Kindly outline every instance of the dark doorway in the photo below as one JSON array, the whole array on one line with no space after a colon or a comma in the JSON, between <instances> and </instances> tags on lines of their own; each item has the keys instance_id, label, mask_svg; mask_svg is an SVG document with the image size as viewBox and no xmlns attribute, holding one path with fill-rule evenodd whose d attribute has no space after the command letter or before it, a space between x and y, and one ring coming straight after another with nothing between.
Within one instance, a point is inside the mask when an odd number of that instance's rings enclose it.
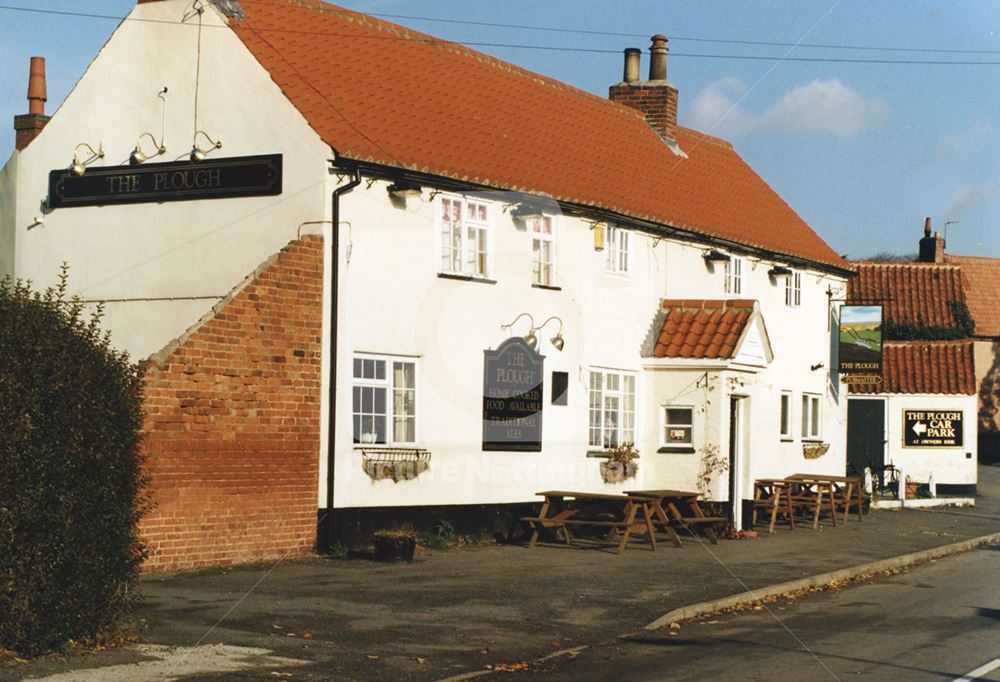
<instances>
[{"instance_id":1,"label":"dark doorway","mask_svg":"<svg viewBox=\"0 0 1000 682\"><path fill-rule=\"evenodd\" d=\"M858 474L862 474L867 466L875 470L880 470L885 464L885 401L881 399L850 399L848 403L847 450L848 469Z\"/></svg>"}]
</instances>

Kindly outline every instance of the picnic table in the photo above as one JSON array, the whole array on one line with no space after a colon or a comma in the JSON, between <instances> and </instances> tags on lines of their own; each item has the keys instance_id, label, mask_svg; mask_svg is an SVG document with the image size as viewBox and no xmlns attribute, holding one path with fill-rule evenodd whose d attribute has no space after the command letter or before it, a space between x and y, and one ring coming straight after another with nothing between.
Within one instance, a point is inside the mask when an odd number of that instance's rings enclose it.
<instances>
[{"instance_id":1,"label":"picnic table","mask_svg":"<svg viewBox=\"0 0 1000 682\"><path fill-rule=\"evenodd\" d=\"M770 514L769 533L773 533L775 528L778 514L782 514L789 523L790 528L794 529L794 510L791 499L791 483L784 479L767 478L754 480L754 493L751 517L751 529L756 526L758 510L762 509Z\"/></svg>"},{"instance_id":2,"label":"picnic table","mask_svg":"<svg viewBox=\"0 0 1000 682\"><path fill-rule=\"evenodd\" d=\"M813 529L818 528L821 514L828 509L834 526L837 526L837 511L842 510L846 525L853 504L857 511L859 522L863 517L863 480L858 476L845 476L797 473L782 479L778 478L757 479L754 484L754 495L751 527L756 525L758 510L763 509L770 514L769 532L773 533L778 515L783 514L793 529L795 513L804 510L813 512Z\"/></svg>"},{"instance_id":3,"label":"picnic table","mask_svg":"<svg viewBox=\"0 0 1000 682\"><path fill-rule=\"evenodd\" d=\"M713 544L718 544L718 538L714 528L727 521L725 517L708 517L701 508L699 502L700 493L695 492L666 489L654 489L652 490L641 490L625 491L626 496L646 500L650 506L655 518L654 524L662 526L677 547L683 546L666 511L669 510L675 523L694 535L694 528L702 527L705 534ZM681 506L686 507L686 513L682 512Z\"/></svg>"},{"instance_id":4,"label":"picnic table","mask_svg":"<svg viewBox=\"0 0 1000 682\"><path fill-rule=\"evenodd\" d=\"M522 521L528 522L533 530L528 547L535 547L541 529L553 529L561 532L567 545L572 544L571 526L604 528L608 529L607 539L611 539L621 532L617 553L623 553L632 532L646 535L651 547L655 551L655 535L651 515L650 502L645 499L613 494L572 491L543 491L536 494L545 498L538 517L521 517ZM565 502L570 499L574 501L571 506ZM641 511L641 519L637 517Z\"/></svg>"},{"instance_id":5,"label":"picnic table","mask_svg":"<svg viewBox=\"0 0 1000 682\"><path fill-rule=\"evenodd\" d=\"M862 477L857 475L845 476L821 474L822 475L796 473L787 478L793 481L812 481L826 486L835 509L843 509L844 526L848 521L852 504L856 509L859 523L863 521L863 498L864 482ZM836 524L836 510L833 517Z\"/></svg>"}]
</instances>

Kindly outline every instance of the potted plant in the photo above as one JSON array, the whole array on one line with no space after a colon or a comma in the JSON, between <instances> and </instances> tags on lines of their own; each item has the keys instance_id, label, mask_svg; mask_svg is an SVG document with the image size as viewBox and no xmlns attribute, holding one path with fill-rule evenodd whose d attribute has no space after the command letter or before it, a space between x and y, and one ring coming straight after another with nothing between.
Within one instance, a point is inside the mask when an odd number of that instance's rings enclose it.
<instances>
[{"instance_id":1,"label":"potted plant","mask_svg":"<svg viewBox=\"0 0 1000 682\"><path fill-rule=\"evenodd\" d=\"M905 499L914 499L918 496L918 492L921 484L907 476L905 480Z\"/></svg>"},{"instance_id":2,"label":"potted plant","mask_svg":"<svg viewBox=\"0 0 1000 682\"><path fill-rule=\"evenodd\" d=\"M414 532L408 529L380 530L373 535L374 560L386 562L404 561L411 562L414 555L416 544L416 538Z\"/></svg>"},{"instance_id":3,"label":"potted plant","mask_svg":"<svg viewBox=\"0 0 1000 682\"><path fill-rule=\"evenodd\" d=\"M640 455L633 443L624 443L606 452L608 458L599 464L602 477L606 483L618 483L636 476L638 465L636 461Z\"/></svg>"}]
</instances>

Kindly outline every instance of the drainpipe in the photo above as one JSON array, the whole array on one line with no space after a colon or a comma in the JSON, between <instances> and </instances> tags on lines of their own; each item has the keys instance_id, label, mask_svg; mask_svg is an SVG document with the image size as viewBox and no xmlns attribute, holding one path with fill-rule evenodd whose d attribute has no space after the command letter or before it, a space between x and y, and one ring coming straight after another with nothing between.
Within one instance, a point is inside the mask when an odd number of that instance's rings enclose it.
<instances>
[{"instance_id":1,"label":"drainpipe","mask_svg":"<svg viewBox=\"0 0 1000 682\"><path fill-rule=\"evenodd\" d=\"M353 169L348 184L336 188L332 194L331 219L332 223L331 238L331 269L330 278L331 302L330 335L330 364L328 398L328 445L326 511L327 534L325 539L327 552L335 543L334 506L334 477L336 430L336 404L338 353L339 251L340 197L348 193L360 184L361 180L359 170Z\"/></svg>"}]
</instances>

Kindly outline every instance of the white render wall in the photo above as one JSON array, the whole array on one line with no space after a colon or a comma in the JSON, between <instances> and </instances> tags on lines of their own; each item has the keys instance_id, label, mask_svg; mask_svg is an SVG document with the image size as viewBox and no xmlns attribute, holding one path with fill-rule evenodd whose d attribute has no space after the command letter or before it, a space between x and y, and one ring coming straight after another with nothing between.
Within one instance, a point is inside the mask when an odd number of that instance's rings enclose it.
<instances>
[{"instance_id":1,"label":"white render wall","mask_svg":"<svg viewBox=\"0 0 1000 682\"><path fill-rule=\"evenodd\" d=\"M210 3L205 3L198 126L224 144L212 157L281 153L284 157L283 193L279 196L58 209L44 214L38 207L47 195L49 170L68 167L77 143L102 144L107 157L95 165L124 165L142 132L161 138L162 107L157 92L168 87L164 142L168 153L149 162L186 159L192 146L197 20L182 24L123 21L38 137L9 163L8 172L16 166L18 212L14 219L5 208L0 223L0 251L13 241L14 254L0 256L5 273L10 259L15 274L43 289L56 281L62 261L70 264L70 292L88 300L205 297L197 300L111 302L105 306L104 326L112 331L113 343L135 358L149 357L195 322L258 265L298 235L301 222L328 220L327 168L330 151L228 27ZM130 17L178 22L192 3L186 0L167 0L136 6ZM27 229L37 215L45 224ZM148 137L143 147L152 153Z\"/></svg>"},{"instance_id":2,"label":"white render wall","mask_svg":"<svg viewBox=\"0 0 1000 682\"><path fill-rule=\"evenodd\" d=\"M706 371L648 369L640 351L662 298L724 298L721 266L713 272L703 261L704 247L632 233L633 272L628 278L605 272L605 252L595 250L590 223L567 215L557 217L555 291L532 288L531 235L497 202L494 207L494 284L438 278L437 226L430 188L401 208L389 203L384 182L362 185L342 199L340 332L335 499L336 507L513 502L537 499L533 493L548 489L616 490L642 488L696 488L701 455L658 454L661 407ZM728 457L728 415L730 395L744 396L745 456L739 471L742 497L749 496L754 478L799 472L844 473L846 458L846 400L827 391L829 347L827 286L841 296L844 279L804 271L801 309L786 309L783 278L769 279L770 262L747 263L741 297L759 299L775 357L769 368L716 371L712 402L696 415L695 437L701 449L707 442L718 442L720 455ZM411 482L373 481L362 471L361 455L352 445L351 352L417 357L418 367L418 445L432 452L430 469ZM547 341L558 329L554 323L540 333L540 351L545 357L545 398L542 452L482 452L481 438L483 350L494 349L512 333L523 336L529 329L525 319L506 333L499 328L525 311L538 322L557 314L564 322L565 350L558 352ZM588 372L591 367L631 371L637 373L636 440L641 454L638 477L624 484L605 484L598 473L599 459L587 456ZM832 446L822 459L803 458L798 409L802 391L823 395L822 438ZM793 438L787 443L779 439L780 391L793 390ZM570 374L569 405L552 406L548 397L553 370ZM710 489L714 499L729 500L728 473L717 476Z\"/></svg>"},{"instance_id":3,"label":"white render wall","mask_svg":"<svg viewBox=\"0 0 1000 682\"><path fill-rule=\"evenodd\" d=\"M886 447L885 462L901 469L904 474L922 483L926 483L932 474L937 484L967 485L977 483L977 461L978 457L977 428L978 401L976 395L914 395L892 394L871 397L885 400ZM964 446L953 448L916 448L903 446L903 412L905 410L963 411Z\"/></svg>"}]
</instances>

